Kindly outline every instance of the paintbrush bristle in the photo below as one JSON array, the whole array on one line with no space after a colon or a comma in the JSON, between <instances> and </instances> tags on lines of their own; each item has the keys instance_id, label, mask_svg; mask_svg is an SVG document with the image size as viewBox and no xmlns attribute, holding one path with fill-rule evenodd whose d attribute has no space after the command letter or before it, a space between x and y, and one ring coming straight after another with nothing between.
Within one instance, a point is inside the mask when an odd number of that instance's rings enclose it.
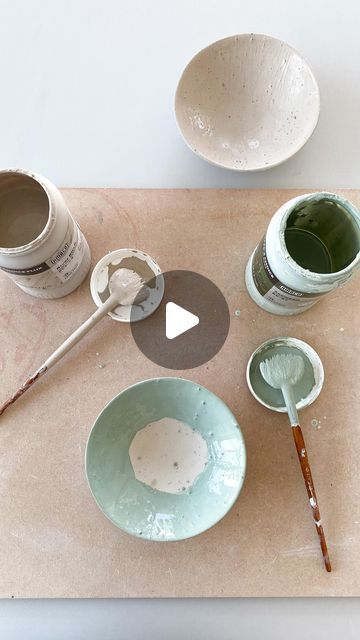
<instances>
[{"instance_id":1,"label":"paintbrush bristle","mask_svg":"<svg viewBox=\"0 0 360 640\"><path fill-rule=\"evenodd\" d=\"M149 293L141 276L133 270L125 268L118 268L112 275L109 281L109 290L111 294L115 293L118 297L120 306L125 306L137 303L143 302L148 297Z\"/></svg>"},{"instance_id":2,"label":"paintbrush bristle","mask_svg":"<svg viewBox=\"0 0 360 640\"><path fill-rule=\"evenodd\" d=\"M292 354L278 354L260 363L260 371L265 381L274 388L281 389L284 384L288 384L293 385L297 384L302 377L304 372L304 362L301 356Z\"/></svg>"}]
</instances>

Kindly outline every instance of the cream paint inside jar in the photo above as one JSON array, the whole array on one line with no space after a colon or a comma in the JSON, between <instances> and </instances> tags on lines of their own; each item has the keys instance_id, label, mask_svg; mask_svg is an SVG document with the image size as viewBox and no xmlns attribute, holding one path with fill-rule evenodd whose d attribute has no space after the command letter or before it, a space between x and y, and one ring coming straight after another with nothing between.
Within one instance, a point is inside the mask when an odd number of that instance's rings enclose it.
<instances>
[{"instance_id":1,"label":"cream paint inside jar","mask_svg":"<svg viewBox=\"0 0 360 640\"><path fill-rule=\"evenodd\" d=\"M15 173L12 175L7 174L0 176L0 247L7 248L13 248L23 246L30 243L38 237L44 229L48 221L49 215L49 201L46 192L39 183L28 176L21 174Z\"/></svg>"},{"instance_id":2,"label":"cream paint inside jar","mask_svg":"<svg viewBox=\"0 0 360 640\"><path fill-rule=\"evenodd\" d=\"M136 434L129 448L129 454L135 477L140 481L158 491L175 494L182 493L191 487L206 467L208 459L208 451L207 444L198 431L188 425L173 418L166 417L155 422L150 423Z\"/></svg>"}]
</instances>

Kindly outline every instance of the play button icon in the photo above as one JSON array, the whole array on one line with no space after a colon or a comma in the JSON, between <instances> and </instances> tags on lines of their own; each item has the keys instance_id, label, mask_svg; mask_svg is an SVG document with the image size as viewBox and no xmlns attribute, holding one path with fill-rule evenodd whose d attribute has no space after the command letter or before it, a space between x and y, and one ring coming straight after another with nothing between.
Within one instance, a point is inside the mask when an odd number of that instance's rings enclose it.
<instances>
[{"instance_id":1,"label":"play button icon","mask_svg":"<svg viewBox=\"0 0 360 640\"><path fill-rule=\"evenodd\" d=\"M168 302L166 305L166 337L171 340L184 333L199 324L199 317L173 302Z\"/></svg>"},{"instance_id":2,"label":"play button icon","mask_svg":"<svg viewBox=\"0 0 360 640\"><path fill-rule=\"evenodd\" d=\"M230 322L230 316L227 302L218 287L209 279L202 275L195 272L184 270L163 272L164 286L164 294L161 304L155 312L144 320L139 322L131 321L131 329L134 340L141 351L145 356L157 364L167 369L183 370L195 368L209 361L216 355L223 345L228 334ZM148 282L146 286L156 288L158 284L155 277L154 281Z\"/></svg>"}]
</instances>

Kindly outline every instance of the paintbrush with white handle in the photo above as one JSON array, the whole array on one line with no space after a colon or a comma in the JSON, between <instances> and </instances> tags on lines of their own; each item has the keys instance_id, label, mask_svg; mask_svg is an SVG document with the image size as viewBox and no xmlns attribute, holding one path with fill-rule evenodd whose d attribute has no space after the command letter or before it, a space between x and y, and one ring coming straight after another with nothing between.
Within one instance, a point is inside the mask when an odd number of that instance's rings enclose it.
<instances>
[{"instance_id":1,"label":"paintbrush with white handle","mask_svg":"<svg viewBox=\"0 0 360 640\"><path fill-rule=\"evenodd\" d=\"M69 351L76 344L107 314L120 305L125 306L133 304L135 300L137 304L146 299L147 295L145 284L141 277L135 272L129 269L119 268L112 275L109 281L109 287L110 295L108 299L55 350L45 361L7 401L0 408L0 415L12 404L19 398L41 377Z\"/></svg>"},{"instance_id":2,"label":"paintbrush with white handle","mask_svg":"<svg viewBox=\"0 0 360 640\"><path fill-rule=\"evenodd\" d=\"M317 500L303 435L299 424L299 420L294 397L293 388L302 378L304 371L304 362L301 356L290 354L278 354L260 363L260 371L265 381L272 387L276 389L281 389L284 399L291 425L296 448L308 495L318 535L326 569L329 573L331 570L331 566Z\"/></svg>"}]
</instances>

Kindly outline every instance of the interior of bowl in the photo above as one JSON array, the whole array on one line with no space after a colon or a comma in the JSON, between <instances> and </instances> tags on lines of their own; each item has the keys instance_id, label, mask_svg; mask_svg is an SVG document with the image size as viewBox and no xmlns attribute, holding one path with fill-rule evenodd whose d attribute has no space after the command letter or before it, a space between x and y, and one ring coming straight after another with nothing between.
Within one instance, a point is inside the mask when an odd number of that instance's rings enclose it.
<instances>
[{"instance_id":1,"label":"interior of bowl","mask_svg":"<svg viewBox=\"0 0 360 640\"><path fill-rule=\"evenodd\" d=\"M292 47L281 41L265 35L243 34L218 41L198 53L187 66L179 82L175 102L177 121L184 137L190 148L205 159L217 165L236 170L257 170L269 168L283 162L303 146L315 128L318 118L320 103L318 86L311 70L306 62Z\"/></svg>"},{"instance_id":2,"label":"interior of bowl","mask_svg":"<svg viewBox=\"0 0 360 640\"><path fill-rule=\"evenodd\" d=\"M246 460L244 441L236 419L225 404L215 395L203 387L190 381L178 378L158 378L141 382L123 391L108 404L98 417L89 436L86 455L86 473L91 490L98 505L105 515L117 526L129 533L146 539L162 541L177 540L194 536L209 528L222 518L231 507L239 494L244 479ZM179 493L162 491L136 478L129 451L135 437L151 423L155 423L164 418L172 418L188 425L206 443L207 459L205 467L192 483L182 487ZM177 454L175 449L172 453L176 464Z\"/></svg>"}]
</instances>

